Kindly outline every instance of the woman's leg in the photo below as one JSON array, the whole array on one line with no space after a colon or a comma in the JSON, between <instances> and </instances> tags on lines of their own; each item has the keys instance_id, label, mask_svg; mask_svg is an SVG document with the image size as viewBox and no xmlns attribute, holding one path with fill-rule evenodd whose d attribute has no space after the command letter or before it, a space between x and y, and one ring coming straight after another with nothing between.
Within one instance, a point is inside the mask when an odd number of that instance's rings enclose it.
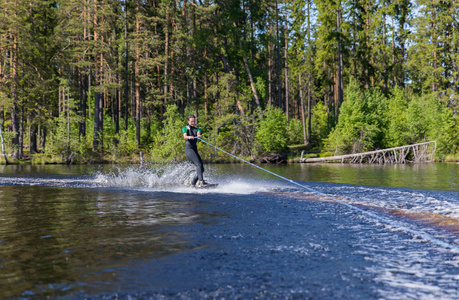
<instances>
[{"instance_id":1,"label":"woman's leg","mask_svg":"<svg viewBox=\"0 0 459 300\"><path fill-rule=\"evenodd\" d=\"M186 148L185 151L186 156L196 165L196 170L197 172L192 181L191 184L194 185L196 184L197 180L203 181L203 175L204 169L201 157L200 156L195 150Z\"/></svg>"}]
</instances>

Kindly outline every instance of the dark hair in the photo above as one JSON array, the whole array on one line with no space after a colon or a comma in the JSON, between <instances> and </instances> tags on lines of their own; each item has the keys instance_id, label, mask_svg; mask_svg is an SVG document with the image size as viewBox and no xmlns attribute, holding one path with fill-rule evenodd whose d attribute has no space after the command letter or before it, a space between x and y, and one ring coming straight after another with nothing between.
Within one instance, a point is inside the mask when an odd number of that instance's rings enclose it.
<instances>
[{"instance_id":1,"label":"dark hair","mask_svg":"<svg viewBox=\"0 0 459 300\"><path fill-rule=\"evenodd\" d=\"M188 121L193 118L195 119L197 118L193 115L188 115L187 120Z\"/></svg>"}]
</instances>

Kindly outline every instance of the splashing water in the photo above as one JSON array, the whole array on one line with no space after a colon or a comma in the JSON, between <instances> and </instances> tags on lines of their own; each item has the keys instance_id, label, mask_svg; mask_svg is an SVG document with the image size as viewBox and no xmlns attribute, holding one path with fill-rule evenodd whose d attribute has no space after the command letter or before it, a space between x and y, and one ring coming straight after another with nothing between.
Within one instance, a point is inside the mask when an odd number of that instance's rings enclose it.
<instances>
[{"instance_id":1,"label":"splashing water","mask_svg":"<svg viewBox=\"0 0 459 300\"><path fill-rule=\"evenodd\" d=\"M221 174L213 168L206 169L205 176L206 181L213 183L218 183L218 187L210 189L196 189L192 188L191 183L193 177L196 173L196 167L192 164L188 162L175 164L132 166L127 167L119 166L113 167L108 171L99 171L92 175L85 175L79 176L69 175L29 174L15 174L12 176L0 176L0 186L4 185L9 186L37 186L60 187L83 188L122 188L127 190L158 191L162 191L178 193L198 193L202 194L209 193L238 194L250 194L268 191L273 188L272 183L253 178L229 177L225 174ZM275 184L279 187L279 182Z\"/></svg>"},{"instance_id":2,"label":"splashing water","mask_svg":"<svg viewBox=\"0 0 459 300\"><path fill-rule=\"evenodd\" d=\"M191 181L196 171L195 166L190 163L180 163L178 164L156 165L122 168L116 167L106 174L101 173L97 174L93 182L97 185L107 187L116 187L145 189L157 191L190 192L191 185ZM217 182L220 186L210 189L193 189L192 191L196 193L206 193L215 192L227 194L249 194L266 191L272 188L266 183L255 180L243 180L239 178L217 178L213 173L206 170L205 179L210 182Z\"/></svg>"},{"instance_id":3,"label":"splashing water","mask_svg":"<svg viewBox=\"0 0 459 300\"><path fill-rule=\"evenodd\" d=\"M157 188L159 189L183 186L186 182L190 182L190 179L195 169L193 165L186 163L180 163L182 164L165 165L149 167L130 167L123 169L118 167L112 170L107 174L97 174L94 181L97 184L110 187L140 187Z\"/></svg>"}]
</instances>

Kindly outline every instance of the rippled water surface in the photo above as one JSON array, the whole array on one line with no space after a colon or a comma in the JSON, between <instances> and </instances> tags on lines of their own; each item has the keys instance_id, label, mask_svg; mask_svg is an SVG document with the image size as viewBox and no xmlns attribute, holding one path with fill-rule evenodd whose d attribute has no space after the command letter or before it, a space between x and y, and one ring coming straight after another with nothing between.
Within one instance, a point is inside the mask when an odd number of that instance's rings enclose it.
<instances>
[{"instance_id":1,"label":"rippled water surface","mask_svg":"<svg viewBox=\"0 0 459 300\"><path fill-rule=\"evenodd\" d=\"M305 187L295 185L249 165L206 165L206 175L220 186L212 190L196 190L183 185L194 169L190 164L152 166L0 166L0 298L50 298L193 299L252 298L273 299L459 299L459 164L432 164L393 166L305 165L296 164L264 167Z\"/></svg>"}]
</instances>

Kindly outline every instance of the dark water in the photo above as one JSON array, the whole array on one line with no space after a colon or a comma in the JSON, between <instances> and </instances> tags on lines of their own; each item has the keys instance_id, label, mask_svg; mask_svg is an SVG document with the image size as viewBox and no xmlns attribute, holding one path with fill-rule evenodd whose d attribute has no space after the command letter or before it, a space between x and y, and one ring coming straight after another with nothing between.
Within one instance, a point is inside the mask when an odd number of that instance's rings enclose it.
<instances>
[{"instance_id":1,"label":"dark water","mask_svg":"<svg viewBox=\"0 0 459 300\"><path fill-rule=\"evenodd\" d=\"M275 173L294 180L318 192L327 194L350 206L324 198L248 165L206 165L208 177L221 185L215 190L195 190L182 185L193 168L188 164L179 165L138 167L48 166L12 166L0 167L0 298L52 298L79 299L83 298L164 299L455 299L459 297L459 227L459 164L437 164L392 166L305 165L263 166ZM390 221L385 222L359 211L355 207Z\"/></svg>"}]
</instances>

